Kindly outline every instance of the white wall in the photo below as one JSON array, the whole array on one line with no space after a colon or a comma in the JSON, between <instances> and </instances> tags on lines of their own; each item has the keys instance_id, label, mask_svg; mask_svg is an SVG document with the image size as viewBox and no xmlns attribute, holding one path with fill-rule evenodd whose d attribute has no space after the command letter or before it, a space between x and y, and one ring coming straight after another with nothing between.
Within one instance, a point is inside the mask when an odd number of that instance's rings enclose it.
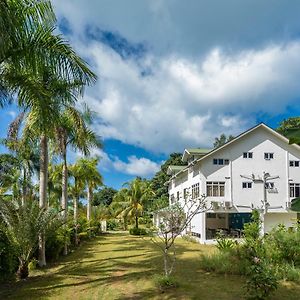
<instances>
[{"instance_id":1,"label":"white wall","mask_svg":"<svg viewBox=\"0 0 300 300\"><path fill-rule=\"evenodd\" d=\"M271 230L276 227L280 224L281 224L285 225L288 229L288 227L292 227L296 222L297 218L297 213L267 213L265 216L264 227L264 231L265 233Z\"/></svg>"},{"instance_id":2,"label":"white wall","mask_svg":"<svg viewBox=\"0 0 300 300\"><path fill-rule=\"evenodd\" d=\"M280 138L269 131L269 130L262 126L250 132L236 141L211 155L192 166L181 175L174 179L169 188L169 192L176 197L178 190L182 198L184 188L189 188L196 183L200 183L200 194L206 193L206 181L225 181L225 197L207 197L208 206L211 201L230 201L234 204L230 212L252 212L251 204L255 208L260 207L262 203L264 188L262 183L252 183L252 189L242 189L242 182L249 181L241 177L241 175L248 175L263 176L263 172L267 172L274 176L279 176L279 178L273 180L278 193L267 193L267 199L270 205L267 219L266 230L269 228L269 223L273 224L272 218L280 218L281 213L285 213L282 218L289 218L290 214L285 203L290 201L289 194L289 182L300 183L300 168L290 167L289 160L300 160L300 150ZM194 231L202 234L206 230L202 228L205 220L197 216L193 221ZM221 166L212 164L214 158L230 159L230 164ZM264 152L269 152L274 153L274 159L268 160L264 159ZM253 152L253 159L243 158L243 152ZM221 209L216 212L229 212L225 210ZM272 213L276 213L274 217Z\"/></svg>"}]
</instances>

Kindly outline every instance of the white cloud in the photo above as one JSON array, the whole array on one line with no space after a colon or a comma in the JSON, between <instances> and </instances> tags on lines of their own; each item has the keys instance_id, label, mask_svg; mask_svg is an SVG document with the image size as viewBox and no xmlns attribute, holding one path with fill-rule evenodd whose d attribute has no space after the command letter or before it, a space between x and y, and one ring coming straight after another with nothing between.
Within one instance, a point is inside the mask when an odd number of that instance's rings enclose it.
<instances>
[{"instance_id":1,"label":"white cloud","mask_svg":"<svg viewBox=\"0 0 300 300\"><path fill-rule=\"evenodd\" d=\"M223 132L230 134L237 134L253 125L256 113L264 113L273 116L284 111L288 105L293 105L300 92L298 81L300 74L300 42L296 42L285 45L271 45L263 49L244 51L234 55L222 52L220 48L213 50L202 60L189 60L185 58L173 56L158 58L148 54L143 63L130 59L124 60L110 48L98 42L93 42L87 49L77 41L78 49L85 52L92 60L96 71L100 76L97 85L88 91L86 100L98 116L98 121L95 127L96 132L104 138L111 138L120 140L125 143L136 145L151 151L167 153L173 151L179 151L188 146L211 146L214 137ZM151 66L151 72L146 76L142 76L140 71Z\"/></svg>"},{"instance_id":2,"label":"white cloud","mask_svg":"<svg viewBox=\"0 0 300 300\"><path fill-rule=\"evenodd\" d=\"M154 175L160 168L160 164L157 163L150 160L146 158L138 158L135 156L132 156L128 157L128 162L120 161L122 160L116 159L113 163L113 165L116 170L127 174L137 176L146 177Z\"/></svg>"},{"instance_id":3,"label":"white cloud","mask_svg":"<svg viewBox=\"0 0 300 300\"><path fill-rule=\"evenodd\" d=\"M130 6L124 1L89 1L89 6L83 1L67 1L54 1L59 15L67 18L73 31L69 38L78 51L91 62L92 67L99 76L96 86L87 90L85 100L97 114L98 118L94 128L105 140L111 138L155 152L168 153L172 151L181 151L184 147L211 146L214 138L222 132L235 135L253 125L257 114L263 114L271 117L283 113L295 104L300 94L298 79L300 75L300 41L286 42L292 27L297 33L300 29L300 24L295 4L288 7L288 11L283 16L281 5L274 6L251 0L243 2L232 0L223 3L212 1L192 1L188 7L183 1L132 1ZM137 43L144 42L149 51L140 59L129 58L124 59L111 48L100 42L87 40L86 30L88 26L119 33L129 41ZM264 17L267 11L273 18ZM226 51L229 44L231 52ZM250 19L253 26L249 26Z\"/></svg>"}]
</instances>

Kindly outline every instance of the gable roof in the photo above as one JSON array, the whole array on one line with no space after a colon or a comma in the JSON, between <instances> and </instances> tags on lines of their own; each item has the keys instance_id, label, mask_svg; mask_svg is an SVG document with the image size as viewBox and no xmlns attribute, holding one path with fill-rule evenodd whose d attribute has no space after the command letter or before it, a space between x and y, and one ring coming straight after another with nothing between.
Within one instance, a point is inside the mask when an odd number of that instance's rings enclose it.
<instances>
[{"instance_id":1,"label":"gable roof","mask_svg":"<svg viewBox=\"0 0 300 300\"><path fill-rule=\"evenodd\" d=\"M169 167L168 165L167 174L169 175L173 175L173 173L177 173L178 172L185 168L187 166L182 166L170 165Z\"/></svg>"},{"instance_id":2,"label":"gable roof","mask_svg":"<svg viewBox=\"0 0 300 300\"><path fill-rule=\"evenodd\" d=\"M187 148L189 149L185 149L182 157L182 161L187 161L188 157L191 155L203 156L205 155L213 149L196 148Z\"/></svg>"},{"instance_id":3,"label":"gable roof","mask_svg":"<svg viewBox=\"0 0 300 300\"><path fill-rule=\"evenodd\" d=\"M263 123L260 123L255 126L251 128L237 136L233 139L227 142L223 145L210 151L203 156L197 159L193 162L184 167L186 168L184 169L188 169L188 167L195 164L195 163L207 158L208 157L225 148L234 143L243 137L256 130L259 128L263 128L278 138L287 143L289 143L289 139L288 139L270 127ZM292 144L291 146L293 146L298 150L300 151L300 146L296 144ZM179 174L185 170L183 169L178 172L172 176L172 178L177 176Z\"/></svg>"}]
</instances>

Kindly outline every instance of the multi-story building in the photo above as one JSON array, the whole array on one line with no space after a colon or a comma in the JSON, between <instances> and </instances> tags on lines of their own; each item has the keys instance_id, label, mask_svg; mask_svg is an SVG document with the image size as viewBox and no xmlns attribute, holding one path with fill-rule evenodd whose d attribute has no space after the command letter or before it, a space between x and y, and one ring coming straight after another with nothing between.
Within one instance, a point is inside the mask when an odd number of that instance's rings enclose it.
<instances>
[{"instance_id":1,"label":"multi-story building","mask_svg":"<svg viewBox=\"0 0 300 300\"><path fill-rule=\"evenodd\" d=\"M205 194L208 211L195 215L189 227L190 232L199 238L201 242L205 243L215 238L217 231L221 230L230 235L239 237L244 223L250 221L252 209L261 209L263 217L263 232L267 232L280 223L290 228L297 220L297 213L290 210L292 199L300 196L300 147L294 144L290 145L288 139L264 124L259 124L238 136L221 147L212 150L202 149L185 149L182 159L187 162L188 166L170 166L168 171L171 176L169 183L169 193L170 205L177 201L183 201L187 194L193 199Z\"/></svg>"}]
</instances>

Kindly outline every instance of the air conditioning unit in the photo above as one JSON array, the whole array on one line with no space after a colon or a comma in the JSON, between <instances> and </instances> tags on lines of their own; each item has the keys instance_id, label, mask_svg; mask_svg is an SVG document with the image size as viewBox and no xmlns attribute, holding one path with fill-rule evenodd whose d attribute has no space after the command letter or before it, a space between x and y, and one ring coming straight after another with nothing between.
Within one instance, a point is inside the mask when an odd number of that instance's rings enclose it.
<instances>
[{"instance_id":1,"label":"air conditioning unit","mask_svg":"<svg viewBox=\"0 0 300 300\"><path fill-rule=\"evenodd\" d=\"M225 209L231 209L232 207L232 202L230 201L224 201L223 206L224 204Z\"/></svg>"}]
</instances>

